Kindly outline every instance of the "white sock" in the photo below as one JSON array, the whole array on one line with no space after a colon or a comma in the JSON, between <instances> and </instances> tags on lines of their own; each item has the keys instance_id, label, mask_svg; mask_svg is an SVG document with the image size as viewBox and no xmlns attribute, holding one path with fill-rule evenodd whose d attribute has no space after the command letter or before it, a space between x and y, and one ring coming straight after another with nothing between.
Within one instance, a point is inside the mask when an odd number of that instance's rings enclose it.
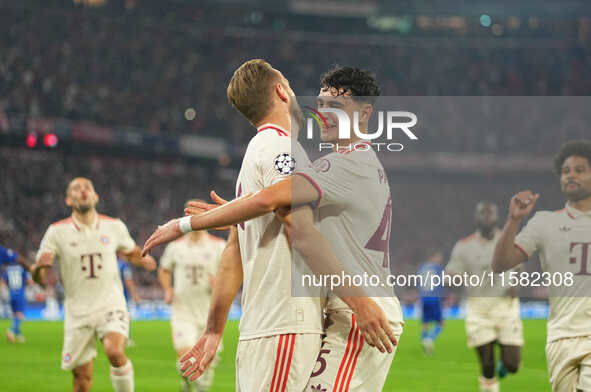
<instances>
[{"instance_id":1,"label":"white sock","mask_svg":"<svg viewBox=\"0 0 591 392\"><path fill-rule=\"evenodd\" d=\"M479 378L480 392L499 392L499 383L495 376L491 379L486 378L482 376Z\"/></svg>"},{"instance_id":2,"label":"white sock","mask_svg":"<svg viewBox=\"0 0 591 392\"><path fill-rule=\"evenodd\" d=\"M115 392L134 392L134 376L133 367L131 361L128 359L125 365L119 367L115 367L111 366L110 375L113 387Z\"/></svg>"}]
</instances>

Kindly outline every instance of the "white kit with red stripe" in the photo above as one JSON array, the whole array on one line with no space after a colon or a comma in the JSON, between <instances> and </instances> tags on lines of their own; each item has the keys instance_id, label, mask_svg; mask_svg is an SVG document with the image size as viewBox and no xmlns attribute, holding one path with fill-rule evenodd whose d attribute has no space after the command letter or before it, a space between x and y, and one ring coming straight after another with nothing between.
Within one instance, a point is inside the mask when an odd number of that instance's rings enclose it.
<instances>
[{"instance_id":1,"label":"white kit with red stripe","mask_svg":"<svg viewBox=\"0 0 591 392\"><path fill-rule=\"evenodd\" d=\"M495 247L500 235L500 230L495 229L494 236L490 239L483 237L478 231L472 234L459 240L455 245L451 253L450 260L446 268L446 272L453 274L462 274L467 273L468 275L487 276L492 272L492 261ZM503 297L512 295L512 290L510 286L502 287L501 284L494 284L494 282L501 282L497 274L495 280L485 279L478 285L468 285L464 288L466 296L470 298L483 297ZM488 303L483 310L486 311L489 305Z\"/></svg>"},{"instance_id":2,"label":"white kit with red stripe","mask_svg":"<svg viewBox=\"0 0 591 392\"><path fill-rule=\"evenodd\" d=\"M368 275L377 277L385 284L390 271L389 245L390 239L392 203L387 175L370 143L357 143L349 148L336 151L295 172L307 179L319 191L316 213L316 224L320 232L326 237L348 274L361 276ZM382 391L394 353L384 354L365 344L354 317L349 307L337 297L331 296L327 305L327 327L322 347L306 391L312 392L331 391ZM381 306L397 336L401 335L403 323L401 307L391 287L381 284L376 287L364 287L365 292Z\"/></svg>"},{"instance_id":3,"label":"white kit with red stripe","mask_svg":"<svg viewBox=\"0 0 591 392\"><path fill-rule=\"evenodd\" d=\"M591 212L581 212L567 204L564 209L557 211L539 211L532 217L515 239L515 244L529 259L534 253L539 252L541 267L543 271L549 273L551 284L549 292L550 312L548 319L548 328L547 341L552 342L560 339L587 336L591 335ZM572 282L568 279L572 275Z\"/></svg>"},{"instance_id":4,"label":"white kit with red stripe","mask_svg":"<svg viewBox=\"0 0 591 392\"><path fill-rule=\"evenodd\" d=\"M376 349L366 344L357 324L354 314L347 310L341 310L328 313L328 327L313 372L304 392L353 392L382 391L397 347L393 348L393 353L381 353ZM390 323L398 339L402 332L402 323Z\"/></svg>"},{"instance_id":5,"label":"white kit with red stripe","mask_svg":"<svg viewBox=\"0 0 591 392\"><path fill-rule=\"evenodd\" d=\"M300 392L304 390L314 366L321 344L321 335L315 334L283 334L249 340L241 340L238 345L236 363L237 374L236 379L236 392Z\"/></svg>"},{"instance_id":6,"label":"white kit with red stripe","mask_svg":"<svg viewBox=\"0 0 591 392\"><path fill-rule=\"evenodd\" d=\"M117 262L117 251L130 252L135 248L136 244L130 235L126 226L121 220L109 217L105 215L97 214L96 220L89 225L82 224L72 217L54 223L47 230L41 242L37 257L46 252L53 254L59 265L61 279L65 290L65 329L74 328L82 325L105 310L114 308L127 309Z\"/></svg>"},{"instance_id":7,"label":"white kit with red stripe","mask_svg":"<svg viewBox=\"0 0 591 392\"><path fill-rule=\"evenodd\" d=\"M206 233L196 242L192 241L188 234L167 245L160 259L160 267L173 272L174 294L171 312L171 323L178 321L184 321L205 328L211 295L210 277L216 274L226 242L220 238Z\"/></svg>"},{"instance_id":8,"label":"white kit with red stripe","mask_svg":"<svg viewBox=\"0 0 591 392\"><path fill-rule=\"evenodd\" d=\"M289 333L302 333L323 334L320 298L291 297L291 253L287 237L282 224L272 212L262 216L238 225L238 232L243 270L242 316L240 322L240 340L245 340ZM292 152L292 140L287 130L272 124L265 124L258 128L258 132L249 143L244 157L236 186L236 196L259 191L289 176L301 162L296 162Z\"/></svg>"},{"instance_id":9,"label":"white kit with red stripe","mask_svg":"<svg viewBox=\"0 0 591 392\"><path fill-rule=\"evenodd\" d=\"M319 191L316 213L316 226L330 243L337 257L343 264L348 274L362 276L367 275L379 278L380 284L370 287L364 287L365 292L381 306L391 322L402 322L401 307L392 287L387 286L387 278L390 273L390 261L389 250L392 214L392 201L387 175L370 143L357 143L348 148L331 153L317 160L312 164L297 170L294 174L304 176ZM328 310L348 309L348 306L335 296L328 301Z\"/></svg>"}]
</instances>

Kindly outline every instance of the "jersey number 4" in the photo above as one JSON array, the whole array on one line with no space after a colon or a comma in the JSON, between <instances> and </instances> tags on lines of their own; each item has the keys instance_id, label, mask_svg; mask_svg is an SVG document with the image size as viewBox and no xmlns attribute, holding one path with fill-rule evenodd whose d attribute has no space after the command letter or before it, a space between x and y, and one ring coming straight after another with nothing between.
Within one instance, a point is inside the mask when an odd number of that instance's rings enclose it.
<instances>
[{"instance_id":1,"label":"jersey number 4","mask_svg":"<svg viewBox=\"0 0 591 392\"><path fill-rule=\"evenodd\" d=\"M385 268L389 268L389 246L391 226L391 215L392 209L391 196L389 196L382 218L378 227L367 243L365 247L367 249L378 251L384 253L382 266Z\"/></svg>"}]
</instances>

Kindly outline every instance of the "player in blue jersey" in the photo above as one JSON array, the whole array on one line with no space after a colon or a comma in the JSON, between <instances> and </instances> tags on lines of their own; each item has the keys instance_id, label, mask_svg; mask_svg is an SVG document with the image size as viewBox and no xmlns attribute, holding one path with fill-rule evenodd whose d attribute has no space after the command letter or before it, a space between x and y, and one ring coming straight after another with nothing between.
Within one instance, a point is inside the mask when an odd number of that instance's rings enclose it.
<instances>
[{"instance_id":1,"label":"player in blue jersey","mask_svg":"<svg viewBox=\"0 0 591 392\"><path fill-rule=\"evenodd\" d=\"M133 278L132 268L124 261L118 258L118 265L120 276L123 286L123 291L126 303L129 311L130 296L134 303L138 303L140 299L139 295L137 293L136 287ZM131 347L135 346L135 343L131 337L131 322L130 324L129 333L129 337L126 342L126 346Z\"/></svg>"},{"instance_id":2,"label":"player in blue jersey","mask_svg":"<svg viewBox=\"0 0 591 392\"><path fill-rule=\"evenodd\" d=\"M7 264L20 264L28 271L32 263L27 259L20 255L16 252L9 248L4 247L0 245L0 266Z\"/></svg>"},{"instance_id":3,"label":"player in blue jersey","mask_svg":"<svg viewBox=\"0 0 591 392\"><path fill-rule=\"evenodd\" d=\"M434 342L441 332L443 327L442 308L441 299L442 289L439 285L434 287L432 277L437 276L441 277L443 270L442 266L443 260L443 255L441 251L435 251L428 259L428 260L419 267L418 274L422 276L423 283L420 290L422 313L422 324L421 341L424 352L428 355L432 354L434 347Z\"/></svg>"},{"instance_id":4,"label":"player in blue jersey","mask_svg":"<svg viewBox=\"0 0 591 392\"><path fill-rule=\"evenodd\" d=\"M24 343L25 341L21 331L21 323L24 319L24 314L26 306L25 289L27 283L31 284L32 282L30 275L22 265L18 264L7 264L4 268L3 279L6 283L10 294L10 305L12 312L12 321L11 326L6 332L6 338L11 343L17 342L20 343Z\"/></svg>"}]
</instances>

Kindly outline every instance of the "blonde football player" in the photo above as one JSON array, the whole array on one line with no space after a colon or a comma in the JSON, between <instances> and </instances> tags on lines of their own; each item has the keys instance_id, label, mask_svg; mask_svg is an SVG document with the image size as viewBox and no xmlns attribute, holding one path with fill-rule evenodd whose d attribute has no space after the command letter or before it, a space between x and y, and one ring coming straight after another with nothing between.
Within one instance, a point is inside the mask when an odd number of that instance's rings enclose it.
<instances>
[{"instance_id":1,"label":"blonde football player","mask_svg":"<svg viewBox=\"0 0 591 392\"><path fill-rule=\"evenodd\" d=\"M580 140L566 143L561 148L554 161L555 169L560 178L561 190L567 200L565 208L555 211L538 211L517 236L520 223L532 210L539 196L528 190L520 192L510 200L509 215L495 249L492 269L498 271L505 271L529 259L534 253L539 252L541 267L545 274L542 278L549 287L550 312L547 324L546 358L552 390L556 392L591 391L591 301L589 297L591 250L591 140Z\"/></svg>"},{"instance_id":2,"label":"blonde football player","mask_svg":"<svg viewBox=\"0 0 591 392\"><path fill-rule=\"evenodd\" d=\"M206 332L216 347L221 338L227 315L218 309L228 309L242 281L243 285L240 335L236 360L236 390L243 392L257 392L281 386L289 391L303 390L312 367L320 347L322 330L321 306L319 298L292 297L290 288L291 258L288 241L281 223L274 214L270 213L231 230L226 251L222 257L216 281L229 282L223 287L214 287L210 313L215 313L216 317L211 319ZM295 96L284 76L263 60L250 60L235 71L227 90L229 100L256 128L257 132L248 145L238 179L236 189L237 195L255 192L280 180L291 174L293 167L289 165L278 168L276 162L281 159L289 161L291 154L291 117L295 102ZM235 252L235 245L239 245L239 253ZM278 358L277 352L284 354ZM181 235L162 242L167 242Z\"/></svg>"},{"instance_id":3,"label":"blonde football player","mask_svg":"<svg viewBox=\"0 0 591 392\"><path fill-rule=\"evenodd\" d=\"M134 380L132 363L125 354L124 348L129 328L129 319L117 262L118 250L129 262L153 271L157 266L152 256L142 257L140 249L130 236L127 228L121 220L98 214L96 208L99 198L90 179L79 177L72 180L67 187L65 203L72 208L72 216L50 225L42 239L36 262L32 267L33 279L44 286L46 272L55 260L59 261L60 272L65 292L65 313L64 336L61 364L62 369L73 371L73 391L78 392L90 391L92 385L93 361L96 355L96 338L100 339L111 365L110 376L115 392L129 392L134 390Z\"/></svg>"},{"instance_id":4,"label":"blonde football player","mask_svg":"<svg viewBox=\"0 0 591 392\"><path fill-rule=\"evenodd\" d=\"M165 301L172 306L171 323L173 344L179 358L188 352L199 337L205 330L212 288L214 279L225 243L223 239L211 235L205 231L193 231L168 245L160 259L160 267L158 273L159 280L163 288ZM181 378L181 392L205 392L210 388L214 374L214 366L212 366L191 386L186 379Z\"/></svg>"},{"instance_id":5,"label":"blonde football player","mask_svg":"<svg viewBox=\"0 0 591 392\"><path fill-rule=\"evenodd\" d=\"M192 380L197 378L210 360L221 337L230 304L244 275L243 312L240 327L240 339L237 356L237 391L303 391L314 367L320 348L322 330L322 317L319 298L291 296L291 253L284 227L271 209L263 207L246 212L251 221L240 224L231 231L216 280L232 282L227 286L215 285L206 332L184 359L199 360L200 371L190 376ZM258 133L249 143L237 184L237 196L253 194L286 178L294 171L294 162L291 152L292 119L302 119L302 115L288 82L281 73L262 60L251 60L242 65L235 73L228 89L228 97L233 104L257 129ZM193 229L193 220L197 217L193 216L171 221L158 229L145 244L144 252L150 251L153 247L170 241ZM359 307L361 329L369 324L372 331L381 330L384 341L389 338L382 328L387 323L380 308L359 299L369 307ZM244 216L237 220L229 214L208 228L244 222ZM235 251L227 251L238 242L240 247L242 269ZM314 198L319 197L312 185ZM186 374L197 370L193 367ZM207 355L201 359L203 350ZM390 339L396 340L392 332Z\"/></svg>"},{"instance_id":6,"label":"blonde football player","mask_svg":"<svg viewBox=\"0 0 591 392\"><path fill-rule=\"evenodd\" d=\"M352 139L351 145L359 143L361 148L350 148L336 151L322 159L328 162L320 171L310 165L296 170L297 176L286 179L255 194L251 194L200 216L191 217L191 227L213 224L231 223L261 215L296 204L315 204L319 206L318 214L332 217L319 222L320 233L312 227L296 229L294 246L300 253L313 254L311 250L322 246L322 233L330 243L339 245L335 250L340 260L348 260L348 269L356 274L366 272L377 277L389 272L388 241L390 231L391 201L387 177L373 150L357 139ZM310 391L336 388L349 391L382 390L395 350L389 345L396 342L402 330L402 317L399 304L392 291L386 290L382 293L375 293L374 302L365 297L362 306L348 298L330 297L327 307L329 323L317 363L305 390ZM362 70L346 67L330 70L324 77L318 99L318 107L339 107L351 116L354 111L360 112L359 128L365 131L374 100L379 91L371 73ZM336 120L329 117L322 135L323 141L336 141ZM384 318L374 319L367 325L367 317L358 317L370 309L373 304ZM361 205L355 201L369 194L373 196ZM325 263L329 253L319 251L323 259L319 264ZM369 348L365 342L378 347L380 351ZM302 220L295 219L295 225L302 226ZM349 141L341 141L346 147Z\"/></svg>"},{"instance_id":7,"label":"blonde football player","mask_svg":"<svg viewBox=\"0 0 591 392\"><path fill-rule=\"evenodd\" d=\"M501 351L501 358L498 366L497 373L502 379L508 372L514 373L519 369L521 346L523 345L522 324L519 311L519 300L514 296L511 287L502 287L498 279L496 285L490 285L488 280L480 287L466 287L467 303L467 311L465 325L468 342L468 346L475 349L479 358L481 369L481 375L479 379L480 391L485 392L494 392L499 391L499 382L495 374L495 359L494 348L495 342L499 344ZM462 239L455 244L446 271L450 274L465 274L478 275L487 274L492 271L491 265L494 248L500 235L500 231L497 227L498 215L498 209L496 205L490 202L482 201L476 205L475 216L476 232L467 237Z\"/></svg>"}]
</instances>

